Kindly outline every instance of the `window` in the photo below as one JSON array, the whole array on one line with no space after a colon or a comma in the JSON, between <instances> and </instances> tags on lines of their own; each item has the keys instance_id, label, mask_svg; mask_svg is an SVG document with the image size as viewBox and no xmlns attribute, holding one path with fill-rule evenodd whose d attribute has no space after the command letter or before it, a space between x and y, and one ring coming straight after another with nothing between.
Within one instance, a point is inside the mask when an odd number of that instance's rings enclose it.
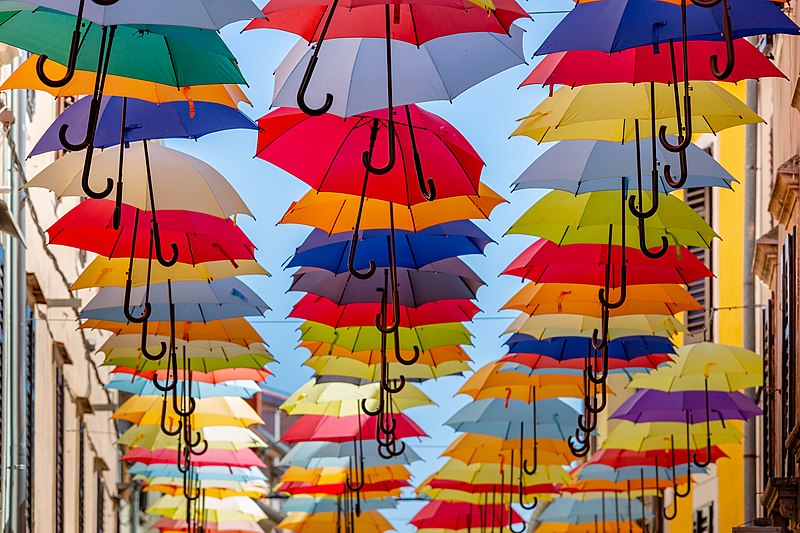
<instances>
[{"instance_id":1,"label":"window","mask_svg":"<svg viewBox=\"0 0 800 533\"><path fill-rule=\"evenodd\" d=\"M690 311L686 313L686 326L689 331L685 338L685 344L710 340L713 333L712 329L713 285L713 278L703 278L687 285L687 289L703 308L702 310ZM685 189L685 202L704 220L711 226L713 220L712 203L712 193L710 188ZM708 267L713 270L711 248L689 247L690 252Z\"/></svg>"},{"instance_id":2,"label":"window","mask_svg":"<svg viewBox=\"0 0 800 533\"><path fill-rule=\"evenodd\" d=\"M3 350L4 342L4 303L5 287L4 287L5 273L4 249L0 245L0 399L3 398L4 367L3 363L5 354ZM3 418L4 409L0 400L0 469L5 467L2 455L3 429L5 422ZM0 501L2 501L2 488L0 485Z\"/></svg>"},{"instance_id":3,"label":"window","mask_svg":"<svg viewBox=\"0 0 800 533\"><path fill-rule=\"evenodd\" d=\"M773 464L773 433L774 428L772 422L773 396L775 388L772 366L775 360L774 353L774 304L771 298L767 303L763 312L762 351L764 363L763 369L765 390L762 396L762 409L765 414L762 418L762 445L761 456L763 460L763 487L767 486L769 479L775 475Z\"/></svg>"},{"instance_id":4,"label":"window","mask_svg":"<svg viewBox=\"0 0 800 533\"><path fill-rule=\"evenodd\" d=\"M695 510L693 517L693 533L714 533L714 508L713 501Z\"/></svg>"},{"instance_id":5,"label":"window","mask_svg":"<svg viewBox=\"0 0 800 533\"><path fill-rule=\"evenodd\" d=\"M26 331L24 361L25 374L24 392L26 420L24 447L26 467L24 471L26 496L24 504L23 515L27 532L34 532L34 493L33 488L35 460L35 404L36 398L35 389L36 375L35 371L36 363L35 343L36 331L35 315L31 307L26 306Z\"/></svg>"},{"instance_id":6,"label":"window","mask_svg":"<svg viewBox=\"0 0 800 533\"><path fill-rule=\"evenodd\" d=\"M102 473L98 471L97 475L96 494L96 533L104 533L104 522L105 500L105 484L103 480Z\"/></svg>"},{"instance_id":7,"label":"window","mask_svg":"<svg viewBox=\"0 0 800 533\"><path fill-rule=\"evenodd\" d=\"M780 293L782 322L780 326L781 348L781 387L782 403L783 411L781 419L781 444L785 441L793 430L795 425L796 399L795 387L796 361L797 356L795 344L797 338L795 333L797 292L796 281L797 272L796 267L796 238L794 230L784 242L780 260ZM796 466L792 454L782 445L783 476L790 477L795 475Z\"/></svg>"},{"instance_id":8,"label":"window","mask_svg":"<svg viewBox=\"0 0 800 533\"><path fill-rule=\"evenodd\" d=\"M55 500L55 533L64 533L64 451L65 425L65 388L63 368L61 364L56 364L55 373L55 468L54 476Z\"/></svg>"}]
</instances>

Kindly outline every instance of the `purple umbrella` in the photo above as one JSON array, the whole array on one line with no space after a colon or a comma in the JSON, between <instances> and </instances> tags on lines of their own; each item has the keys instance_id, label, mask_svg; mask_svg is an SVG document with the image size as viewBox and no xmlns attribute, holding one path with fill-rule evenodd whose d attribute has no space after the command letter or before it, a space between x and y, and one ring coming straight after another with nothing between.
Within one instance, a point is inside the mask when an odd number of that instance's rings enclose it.
<instances>
[{"instance_id":1,"label":"purple umbrella","mask_svg":"<svg viewBox=\"0 0 800 533\"><path fill-rule=\"evenodd\" d=\"M690 423L706 422L708 413L708 419L724 421L729 420L746 420L762 414L761 410L755 403L740 392L708 391L708 409L706 405L706 391L687 391L667 392L650 389L641 389L628 399L612 414L610 418L627 420L635 423L658 422L684 422L688 411Z\"/></svg>"},{"instance_id":2,"label":"purple umbrella","mask_svg":"<svg viewBox=\"0 0 800 533\"><path fill-rule=\"evenodd\" d=\"M474 299L477 290L486 283L460 259L455 257L434 262L417 270L404 268L397 268L399 304L404 306L415 307L438 300L457 299ZM375 276L366 280L355 279L349 272L336 275L327 270L315 268L302 267L293 276L293 282L290 291L305 292L321 296L333 301L340 305L355 303L380 303L388 285L388 269L384 269L387 274Z\"/></svg>"},{"instance_id":3,"label":"purple umbrella","mask_svg":"<svg viewBox=\"0 0 800 533\"><path fill-rule=\"evenodd\" d=\"M259 129L256 124L237 109L220 104L200 101L192 102L182 101L157 104L152 102L132 98L114 97L103 97L99 111L98 123L93 144L94 148L104 148L120 144L123 134L125 143L146 140L174 138L185 138L196 139L211 133L233 129ZM91 97L85 97L67 108L45 132L28 156L33 156L52 151L64 150L58 134L66 125L70 131L79 130L87 123L91 105ZM125 117L125 129L121 130L123 113Z\"/></svg>"}]
</instances>

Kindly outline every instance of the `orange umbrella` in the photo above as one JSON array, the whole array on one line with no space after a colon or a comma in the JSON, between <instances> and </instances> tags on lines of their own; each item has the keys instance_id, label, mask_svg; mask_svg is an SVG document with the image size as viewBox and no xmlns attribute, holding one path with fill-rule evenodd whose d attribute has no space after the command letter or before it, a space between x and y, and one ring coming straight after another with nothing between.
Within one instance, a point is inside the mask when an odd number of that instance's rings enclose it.
<instances>
[{"instance_id":1,"label":"orange umbrella","mask_svg":"<svg viewBox=\"0 0 800 533\"><path fill-rule=\"evenodd\" d=\"M381 350L367 350L353 352L342 346L318 341L302 341L298 346L310 351L312 357L320 357L329 356L350 358L365 364L372 365L381 364ZM420 352L420 356L415 364L434 366L450 361L467 362L471 361L462 346L457 345L434 348ZM401 350L400 354L403 359L410 360L414 355L413 350ZM398 363L393 350L388 350L386 356L389 363Z\"/></svg>"},{"instance_id":2,"label":"orange umbrella","mask_svg":"<svg viewBox=\"0 0 800 533\"><path fill-rule=\"evenodd\" d=\"M591 316L601 318L603 308L598 299L598 286L561 283L528 283L504 305L503 309L517 309L529 315L564 314ZM654 315L671 315L690 310L702 310L702 306L682 286L669 284L655 284L651 285L633 285L627 288L628 297L620 307L609 310L611 316L617 316L643 314Z\"/></svg>"},{"instance_id":3,"label":"orange umbrella","mask_svg":"<svg viewBox=\"0 0 800 533\"><path fill-rule=\"evenodd\" d=\"M501 398L514 399L529 402L533 402L533 389L536 389L537 399L570 397L575 398L581 398L585 397L584 384L584 377L580 375L565 375L551 374L531 375L502 370L505 362L493 362L480 369L464 383L457 393L462 394L467 394L477 400L492 398Z\"/></svg>"},{"instance_id":4,"label":"orange umbrella","mask_svg":"<svg viewBox=\"0 0 800 533\"><path fill-rule=\"evenodd\" d=\"M245 318L232 318L204 323L200 322L186 322L178 323L176 329L176 338L189 342L199 340L209 340L235 343L247 347L255 343L266 343ZM142 324L116 322L92 319L84 322L79 329L99 329L109 331L116 335L141 334ZM170 336L170 322L149 322L147 326L149 335Z\"/></svg>"},{"instance_id":5,"label":"orange umbrella","mask_svg":"<svg viewBox=\"0 0 800 533\"><path fill-rule=\"evenodd\" d=\"M507 440L490 436L467 433L459 436L441 455L456 459L466 464L487 463L498 463L505 462L510 464L512 451L519 457L520 440L516 439ZM569 464L574 459L565 441L553 439L537 439L537 464ZM534 439L522 439L523 460L532 461L533 457Z\"/></svg>"}]
</instances>

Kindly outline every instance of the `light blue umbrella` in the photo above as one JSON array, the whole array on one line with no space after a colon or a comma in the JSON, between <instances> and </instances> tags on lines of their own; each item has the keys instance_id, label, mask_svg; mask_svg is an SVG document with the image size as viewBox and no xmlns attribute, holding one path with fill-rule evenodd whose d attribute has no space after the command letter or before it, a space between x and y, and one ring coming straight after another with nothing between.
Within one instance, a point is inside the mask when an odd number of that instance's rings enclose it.
<instances>
[{"instance_id":1,"label":"light blue umbrella","mask_svg":"<svg viewBox=\"0 0 800 533\"><path fill-rule=\"evenodd\" d=\"M521 431L526 439L533 438L533 411L531 403L510 399L506 407L506 400L501 398L492 398L473 402L460 409L444 423L457 431L491 436L507 439L519 439ZM536 402L537 420L536 430L538 439L557 439L564 440L573 435L577 428L578 412L560 399L544 399Z\"/></svg>"},{"instance_id":2,"label":"light blue umbrella","mask_svg":"<svg viewBox=\"0 0 800 533\"><path fill-rule=\"evenodd\" d=\"M302 442L295 445L279 462L279 466L295 466L305 468L340 467L348 467L353 453L353 442L336 443L332 442ZM389 465L403 465L422 460L410 446L405 446L403 453L389 459L385 459L379 455L377 441L365 441L363 445L364 467L371 467Z\"/></svg>"},{"instance_id":3,"label":"light blue umbrella","mask_svg":"<svg viewBox=\"0 0 800 533\"><path fill-rule=\"evenodd\" d=\"M270 307L251 289L238 278L216 279L210 282L172 282L172 300L175 306L175 320L181 322L204 322L250 316L262 316ZM125 287L103 287L91 301L81 311L80 318L105 320L124 323L129 322L124 313ZM149 301L152 307L149 321L169 321L170 317L168 284L150 285L149 292ZM146 286L133 288L131 292L132 311L135 316L143 315L146 292Z\"/></svg>"},{"instance_id":4,"label":"light blue umbrella","mask_svg":"<svg viewBox=\"0 0 800 533\"><path fill-rule=\"evenodd\" d=\"M257 480L267 480L265 474L257 467L244 468L240 467L214 466L201 466L193 468L193 472L200 481L209 480L217 480L238 481L245 482ZM175 464L162 464L146 465L142 463L135 463L129 470L129 474L136 476L141 476L146 478L163 477L182 478L183 474Z\"/></svg>"},{"instance_id":5,"label":"light blue umbrella","mask_svg":"<svg viewBox=\"0 0 800 533\"><path fill-rule=\"evenodd\" d=\"M513 190L538 188L562 190L576 194L620 189L622 177L626 179L628 190L637 187L636 142L620 143L600 141L575 140L556 143L533 162L512 185ZM694 144L690 144L686 152L688 171L688 178L684 187L690 188L713 187L729 188L738 181L706 152ZM649 163L652 158L652 146L648 143L641 143L642 185L647 191L652 188ZM676 170L680 165L679 154L673 154L657 144L656 156L660 163ZM677 190L668 185L661 171L659 175L659 189L663 194Z\"/></svg>"},{"instance_id":6,"label":"light blue umbrella","mask_svg":"<svg viewBox=\"0 0 800 533\"><path fill-rule=\"evenodd\" d=\"M630 520L641 520L643 508L639 499L633 498L629 499L621 494L608 494L595 498L578 500L573 498L565 497L558 498L548 504L537 520L543 523L564 523L576 525L593 522L605 516L607 520L625 521ZM654 515L644 507L644 517L650 520Z\"/></svg>"},{"instance_id":7,"label":"light blue umbrella","mask_svg":"<svg viewBox=\"0 0 800 533\"><path fill-rule=\"evenodd\" d=\"M261 392L261 388L256 382L249 380L236 380L219 383L193 382L192 387L192 398L205 398L230 396L245 398L249 398ZM104 387L108 389L113 389L135 395L148 396L163 394L161 390L157 389L151 380L140 376L122 375L117 374Z\"/></svg>"},{"instance_id":8,"label":"light blue umbrella","mask_svg":"<svg viewBox=\"0 0 800 533\"><path fill-rule=\"evenodd\" d=\"M640 466L616 468L601 464L590 464L582 467L577 477L578 481L589 480L599 480L613 482L636 481L641 479L643 474L645 479L655 479L656 475L656 466ZM658 477L662 480L673 480L673 472L671 468L663 467L658 467ZM691 473L698 474L706 473L706 469L697 467L692 464ZM680 476L684 475L681 468L681 472L675 472Z\"/></svg>"},{"instance_id":9,"label":"light blue umbrella","mask_svg":"<svg viewBox=\"0 0 800 533\"><path fill-rule=\"evenodd\" d=\"M322 513L334 513L340 511L336 499L324 498L296 497L296 496L288 499L283 505L281 511L285 513L297 512L313 514ZM387 509L392 509L397 507L397 502L392 498L384 498L380 499L366 499L360 502L361 511L369 511Z\"/></svg>"}]
</instances>

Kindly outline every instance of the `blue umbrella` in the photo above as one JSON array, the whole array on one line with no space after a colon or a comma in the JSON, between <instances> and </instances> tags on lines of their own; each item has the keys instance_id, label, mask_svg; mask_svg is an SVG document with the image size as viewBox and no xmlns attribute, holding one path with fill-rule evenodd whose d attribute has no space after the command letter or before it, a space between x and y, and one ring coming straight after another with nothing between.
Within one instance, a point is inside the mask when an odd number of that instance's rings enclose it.
<instances>
[{"instance_id":1,"label":"blue umbrella","mask_svg":"<svg viewBox=\"0 0 800 533\"><path fill-rule=\"evenodd\" d=\"M540 55L571 50L595 50L607 52L616 52L630 48L682 39L681 8L672 4L658 0L605 0L601 2L584 2L577 4L548 36L534 55ZM733 39L755 35L784 33L789 34L799 34L800 29L769 0L727 0L730 7L731 31ZM719 40L722 33L723 5L708 8L700 7L690 4L687 8L688 35L690 39L707 40Z\"/></svg>"},{"instance_id":2,"label":"blue umbrella","mask_svg":"<svg viewBox=\"0 0 800 533\"><path fill-rule=\"evenodd\" d=\"M256 480L267 480L265 474L257 467L244 468L240 467L214 466L199 466L193 468L193 472L200 481L209 480L222 480L246 482ZM146 465L142 463L134 463L129 470L129 473L134 476L138 475L149 478L158 477L163 477L182 478L184 474L179 470L177 465L173 464L162 464Z\"/></svg>"},{"instance_id":3,"label":"blue umbrella","mask_svg":"<svg viewBox=\"0 0 800 533\"><path fill-rule=\"evenodd\" d=\"M281 511L285 513L297 512L314 514L319 513L335 513L340 512L339 505L335 499L327 498L291 497L282 506ZM391 498L384 498L380 499L366 499L360 502L360 507L361 511L368 511L397 508L397 504L395 500Z\"/></svg>"},{"instance_id":4,"label":"blue umbrella","mask_svg":"<svg viewBox=\"0 0 800 533\"><path fill-rule=\"evenodd\" d=\"M395 230L395 237L397 267L416 269L440 260L463 255L482 254L486 246L494 241L470 220L460 220L429 227L417 232ZM351 246L352 233L340 233L329 236L325 231L315 229L298 249L286 267L315 267L324 269L338 274L348 272L348 258ZM355 269L363 269L369 267L370 261L374 261L378 267L389 267L389 259L387 237L391 234L389 229L364 230L356 250Z\"/></svg>"},{"instance_id":5,"label":"blue umbrella","mask_svg":"<svg viewBox=\"0 0 800 533\"><path fill-rule=\"evenodd\" d=\"M664 480L672 480L674 471L670 467L639 466L616 468L602 464L588 464L582 467L577 477L577 481L592 480L599 480L612 482L635 481L640 480L642 476L646 479L654 479L657 477ZM701 474L706 473L706 468L700 468L693 464L691 466L691 473L696 474Z\"/></svg>"},{"instance_id":6,"label":"blue umbrella","mask_svg":"<svg viewBox=\"0 0 800 533\"><path fill-rule=\"evenodd\" d=\"M548 504L537 519L542 523L562 523L577 524L590 523L604 516L609 518L613 517L616 521L641 520L643 507L637 498L628 498L623 495L616 494L607 496L604 495L589 499L578 499L567 497L558 498ZM644 509L644 517L650 520L654 516L649 510Z\"/></svg>"},{"instance_id":7,"label":"blue umbrella","mask_svg":"<svg viewBox=\"0 0 800 533\"><path fill-rule=\"evenodd\" d=\"M511 353L529 353L541 355L559 360L584 358L589 354L595 353L592 343L592 339L580 337L556 337L539 340L524 334L513 334L506 343ZM668 338L657 336L628 336L608 341L608 358L628 360L643 356L675 353L675 346Z\"/></svg>"},{"instance_id":8,"label":"blue umbrella","mask_svg":"<svg viewBox=\"0 0 800 533\"><path fill-rule=\"evenodd\" d=\"M250 398L261 391L259 385L252 381L228 381L216 384L212 383L196 382L192 383L192 398L203 398L232 396L244 398ZM136 395L157 395L162 394L163 390L157 388L151 380L140 376L116 375L104 386L108 389L113 389Z\"/></svg>"},{"instance_id":9,"label":"blue umbrella","mask_svg":"<svg viewBox=\"0 0 800 533\"><path fill-rule=\"evenodd\" d=\"M204 282L171 282L171 295L168 284L150 285L149 290L149 301L151 308L150 321L167 321L171 319L170 304L174 305L174 320L181 322L203 322L248 316L260 316L269 309L265 302L251 289L238 278L227 278ZM103 287L81 312L79 318L105 320L126 323L128 319L124 312L126 288L121 287ZM144 302L148 291L148 287L137 287L130 290L133 313L141 315L144 311Z\"/></svg>"},{"instance_id":10,"label":"blue umbrella","mask_svg":"<svg viewBox=\"0 0 800 533\"><path fill-rule=\"evenodd\" d=\"M343 467L348 467L353 453L353 446L352 442L337 443L333 442L302 442L295 445L279 462L279 466L297 466L303 468ZM408 464L422 460L410 446L406 446L403 453L388 459L379 456L377 442L369 441L363 443L363 462L365 467L371 467L398 464Z\"/></svg>"},{"instance_id":11,"label":"blue umbrella","mask_svg":"<svg viewBox=\"0 0 800 533\"><path fill-rule=\"evenodd\" d=\"M234 129L258 129L257 125L237 109L221 104L197 101L191 102L184 101L157 103L132 98L114 97L103 97L100 107L98 124L93 145L96 149L120 145L123 108L125 112L125 125L124 138L126 143L146 140L176 138L196 139L211 133ZM76 102L65 110L44 133L31 152L30 156L64 149L58 135L65 125L71 130L81 132L88 120L92 97L86 97Z\"/></svg>"},{"instance_id":12,"label":"blue umbrella","mask_svg":"<svg viewBox=\"0 0 800 533\"><path fill-rule=\"evenodd\" d=\"M460 409L444 423L457 431L499 437L507 440L520 438L521 432L524 439L538 438L564 440L573 435L577 428L577 411L560 399L544 399L536 402L537 420L535 436L532 420L532 407L530 403L510 399L506 408L506 399L494 398L472 402Z\"/></svg>"}]
</instances>

